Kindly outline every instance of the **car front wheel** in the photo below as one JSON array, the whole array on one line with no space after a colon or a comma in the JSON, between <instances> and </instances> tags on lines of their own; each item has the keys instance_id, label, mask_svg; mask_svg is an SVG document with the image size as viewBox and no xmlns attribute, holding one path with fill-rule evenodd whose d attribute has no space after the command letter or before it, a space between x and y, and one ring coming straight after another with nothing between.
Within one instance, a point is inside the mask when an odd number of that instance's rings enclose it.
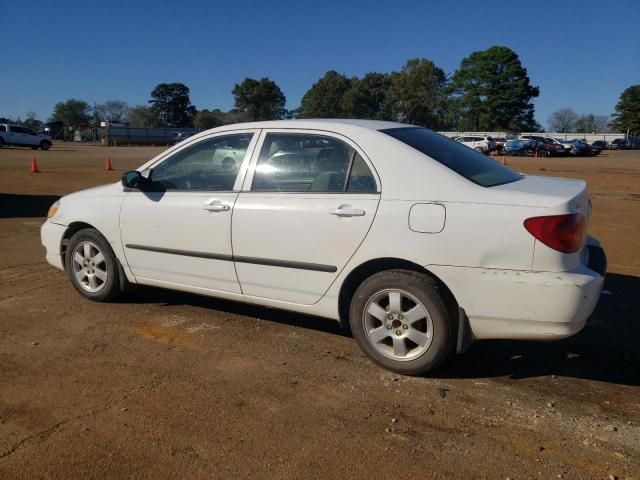
<instances>
[{"instance_id":1,"label":"car front wheel","mask_svg":"<svg viewBox=\"0 0 640 480\"><path fill-rule=\"evenodd\" d=\"M450 353L452 346L453 328L443 299L434 280L425 274L403 270L390 270L375 274L364 281L356 291L351 303L350 314L350 324L354 337L361 348L374 362L387 369L400 374L417 375L431 371L441 364Z\"/></svg>"},{"instance_id":2,"label":"car front wheel","mask_svg":"<svg viewBox=\"0 0 640 480\"><path fill-rule=\"evenodd\" d=\"M47 141L42 141L40 144L40 148L43 150L47 150L51 147L51 143Z\"/></svg>"},{"instance_id":3,"label":"car front wheel","mask_svg":"<svg viewBox=\"0 0 640 480\"><path fill-rule=\"evenodd\" d=\"M116 257L106 239L96 229L84 229L75 233L71 238L67 247L65 258L66 270L71 282L77 291L90 300L101 302L107 302L113 300L122 293L122 286L120 280L121 271Z\"/></svg>"}]
</instances>

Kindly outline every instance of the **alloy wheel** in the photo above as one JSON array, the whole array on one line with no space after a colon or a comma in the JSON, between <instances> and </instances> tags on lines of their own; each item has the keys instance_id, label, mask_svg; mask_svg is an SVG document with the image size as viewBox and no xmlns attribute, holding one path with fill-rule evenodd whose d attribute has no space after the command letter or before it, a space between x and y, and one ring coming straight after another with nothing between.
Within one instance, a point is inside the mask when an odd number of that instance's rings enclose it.
<instances>
[{"instance_id":1,"label":"alloy wheel","mask_svg":"<svg viewBox=\"0 0 640 480\"><path fill-rule=\"evenodd\" d=\"M81 288L90 293L95 293L101 290L105 286L108 276L108 271L104 256L96 244L90 241L81 241L75 248L72 254L73 264L73 272L77 281Z\"/></svg>"},{"instance_id":2,"label":"alloy wheel","mask_svg":"<svg viewBox=\"0 0 640 480\"><path fill-rule=\"evenodd\" d=\"M402 289L388 289L376 293L367 301L362 318L365 333L368 339L377 351L389 358L399 361L407 361L416 358L424 353L431 345L433 338L433 322L427 308L415 297Z\"/></svg>"}]
</instances>

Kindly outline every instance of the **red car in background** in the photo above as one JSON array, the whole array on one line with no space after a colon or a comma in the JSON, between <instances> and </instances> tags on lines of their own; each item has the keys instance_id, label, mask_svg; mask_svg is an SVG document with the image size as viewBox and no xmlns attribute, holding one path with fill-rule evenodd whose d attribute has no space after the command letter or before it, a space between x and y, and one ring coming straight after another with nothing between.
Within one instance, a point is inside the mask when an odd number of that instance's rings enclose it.
<instances>
[{"instance_id":1,"label":"red car in background","mask_svg":"<svg viewBox=\"0 0 640 480\"><path fill-rule=\"evenodd\" d=\"M502 137L495 138L494 136L494 141L496 146L496 150L499 152L501 152L506 144L507 140L506 138Z\"/></svg>"}]
</instances>

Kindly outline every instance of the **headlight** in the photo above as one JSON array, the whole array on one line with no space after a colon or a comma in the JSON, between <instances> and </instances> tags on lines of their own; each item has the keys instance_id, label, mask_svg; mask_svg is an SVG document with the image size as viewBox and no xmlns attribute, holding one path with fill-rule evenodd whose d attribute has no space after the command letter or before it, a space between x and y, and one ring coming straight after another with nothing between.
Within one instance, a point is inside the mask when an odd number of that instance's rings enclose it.
<instances>
[{"instance_id":1,"label":"headlight","mask_svg":"<svg viewBox=\"0 0 640 480\"><path fill-rule=\"evenodd\" d=\"M48 211L47 218L51 218L55 216L59 209L60 205L60 201L59 200L54 203L51 206Z\"/></svg>"}]
</instances>

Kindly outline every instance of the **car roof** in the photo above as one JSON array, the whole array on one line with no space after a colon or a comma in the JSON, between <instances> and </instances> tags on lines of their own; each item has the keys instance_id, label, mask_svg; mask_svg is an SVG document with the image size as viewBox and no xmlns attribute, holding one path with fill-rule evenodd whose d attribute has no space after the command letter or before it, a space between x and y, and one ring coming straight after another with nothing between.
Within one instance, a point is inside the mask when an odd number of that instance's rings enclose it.
<instances>
[{"instance_id":1,"label":"car roof","mask_svg":"<svg viewBox=\"0 0 640 480\"><path fill-rule=\"evenodd\" d=\"M321 129L326 128L337 127L346 125L366 128L372 130L381 130L397 128L416 128L418 126L388 121L356 119L292 119L288 120L279 120L252 122L232 124L216 128L222 130L226 129L253 128L308 128L312 129L316 128Z\"/></svg>"}]
</instances>

